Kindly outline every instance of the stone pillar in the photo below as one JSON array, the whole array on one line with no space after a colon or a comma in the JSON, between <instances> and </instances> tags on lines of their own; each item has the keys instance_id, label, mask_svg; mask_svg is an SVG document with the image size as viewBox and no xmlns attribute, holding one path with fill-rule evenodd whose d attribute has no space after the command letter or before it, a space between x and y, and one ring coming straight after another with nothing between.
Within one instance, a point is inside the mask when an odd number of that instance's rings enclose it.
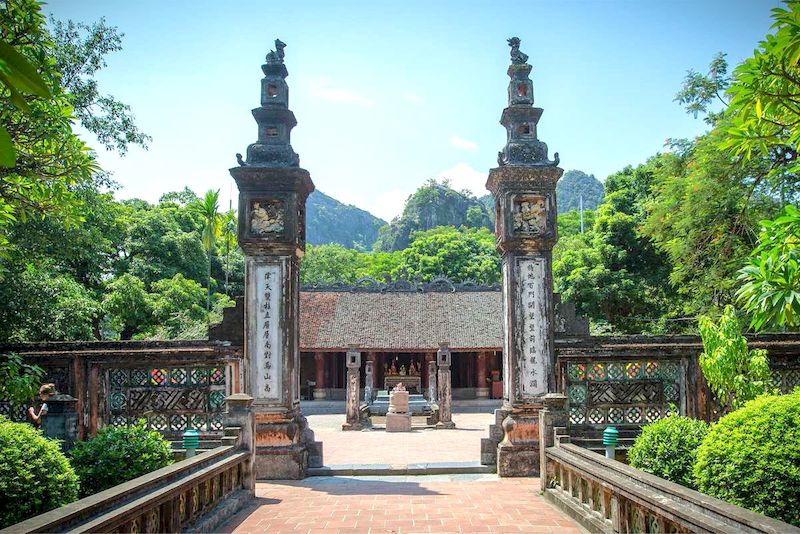
<instances>
[{"instance_id":1,"label":"stone pillar","mask_svg":"<svg viewBox=\"0 0 800 534\"><path fill-rule=\"evenodd\" d=\"M315 366L315 380L316 384L313 395L315 400L327 399L327 384L325 378L325 354L322 352L317 352L314 354Z\"/></svg>"},{"instance_id":2,"label":"stone pillar","mask_svg":"<svg viewBox=\"0 0 800 534\"><path fill-rule=\"evenodd\" d=\"M539 411L539 431L541 483L541 490L544 491L549 487L548 484L554 477L554 473L547 472L547 465L545 453L546 448L555 446L554 431L556 427L568 427L568 422L567 397L559 393L549 393L544 396L543 402L545 407Z\"/></svg>"},{"instance_id":3,"label":"stone pillar","mask_svg":"<svg viewBox=\"0 0 800 534\"><path fill-rule=\"evenodd\" d=\"M512 63L509 67L508 107L504 110L500 121L507 131L507 144L499 154L497 168L491 169L486 185L495 198L497 248L502 257L504 331L503 346L504 401L502 411L504 437L497 450L497 471L500 476L539 476L539 445L538 418L545 394L556 390L554 348L554 316L552 282L552 249L557 240L556 225L556 184L563 171L557 167L559 160L557 152L553 161L548 160L548 146L537 138L537 126L543 110L534 107L533 86L529 77L532 67L526 63L528 56L519 51L519 38L509 39Z\"/></svg>"},{"instance_id":4,"label":"stone pillar","mask_svg":"<svg viewBox=\"0 0 800 534\"><path fill-rule=\"evenodd\" d=\"M372 370L373 370L371 382L367 381L365 385L370 385L375 392L378 388L378 380L377 373L378 357L376 352L367 352L367 361L372 363Z\"/></svg>"},{"instance_id":5,"label":"stone pillar","mask_svg":"<svg viewBox=\"0 0 800 534\"><path fill-rule=\"evenodd\" d=\"M438 404L437 372L437 368L436 361L429 361L427 370L428 376L428 399L431 404Z\"/></svg>"},{"instance_id":6,"label":"stone pillar","mask_svg":"<svg viewBox=\"0 0 800 534\"><path fill-rule=\"evenodd\" d=\"M342 426L342 430L360 430L362 427L360 423L360 397L359 393L360 389L360 378L361 354L355 346L350 346L347 351L346 358L347 373L345 386L346 390L346 421Z\"/></svg>"},{"instance_id":7,"label":"stone pillar","mask_svg":"<svg viewBox=\"0 0 800 534\"><path fill-rule=\"evenodd\" d=\"M372 403L374 396L374 379L375 374L374 371L374 360L368 360L365 364L365 376L364 397L364 401L368 404Z\"/></svg>"},{"instance_id":8,"label":"stone pillar","mask_svg":"<svg viewBox=\"0 0 800 534\"><path fill-rule=\"evenodd\" d=\"M255 474L258 479L303 479L308 466L321 462L322 451L300 410L300 361L298 319L299 291L299 262L305 247L305 203L314 186L308 171L299 167L299 158L290 145L290 133L297 121L288 106L287 70L283 61L285 44L276 39L276 51L269 53L262 69L265 75L261 82L261 106L254 109L253 114L258 126L258 140L247 148L246 160L237 154L239 166L229 170L239 188L238 221L239 243L245 255L245 392L254 398L256 449Z\"/></svg>"},{"instance_id":9,"label":"stone pillar","mask_svg":"<svg viewBox=\"0 0 800 534\"><path fill-rule=\"evenodd\" d=\"M47 400L48 409L47 414L43 416L41 428L45 436L61 440L61 449L65 452L71 449L74 444L78 439L78 424L77 399L67 394L56 393Z\"/></svg>"},{"instance_id":10,"label":"stone pillar","mask_svg":"<svg viewBox=\"0 0 800 534\"><path fill-rule=\"evenodd\" d=\"M451 363L451 354L447 343L440 343L440 348L437 353L438 375L438 394L439 420L436 425L436 429L451 429L455 427L452 418L451 406L452 402L451 375L450 367Z\"/></svg>"},{"instance_id":11,"label":"stone pillar","mask_svg":"<svg viewBox=\"0 0 800 534\"><path fill-rule=\"evenodd\" d=\"M243 475L244 486L255 496L255 415L252 409L253 399L249 394L235 393L225 398L226 410L223 421L224 427L239 427L239 444L241 449L250 452L250 459L245 464Z\"/></svg>"},{"instance_id":12,"label":"stone pillar","mask_svg":"<svg viewBox=\"0 0 800 534\"><path fill-rule=\"evenodd\" d=\"M486 379L487 378L486 367L486 362L487 356L485 352L478 352L477 357L476 388L477 386L476 395L477 399L486 399L489 395L489 390Z\"/></svg>"}]
</instances>

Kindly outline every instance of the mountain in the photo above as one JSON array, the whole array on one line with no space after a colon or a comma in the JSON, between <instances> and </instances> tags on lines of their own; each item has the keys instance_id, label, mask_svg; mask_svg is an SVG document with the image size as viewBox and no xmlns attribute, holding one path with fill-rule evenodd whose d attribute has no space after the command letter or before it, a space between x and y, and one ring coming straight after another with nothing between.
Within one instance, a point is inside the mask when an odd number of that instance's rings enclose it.
<instances>
[{"instance_id":1,"label":"mountain","mask_svg":"<svg viewBox=\"0 0 800 534\"><path fill-rule=\"evenodd\" d=\"M306 217L307 243L315 245L333 243L337 243L349 248L371 249L379 234L379 229L388 223L355 206L345 204L319 191L314 191L308 198L306 206L307 210Z\"/></svg>"},{"instance_id":2,"label":"mountain","mask_svg":"<svg viewBox=\"0 0 800 534\"><path fill-rule=\"evenodd\" d=\"M482 202L472 195L453 190L447 182L439 183L431 179L408 198L402 214L380 230L380 235L374 246L375 251L392 251L404 249L409 245L411 234L416 231L426 230L439 226L450 226L459 227L463 225L476 228L483 227L493 229L492 218Z\"/></svg>"},{"instance_id":3,"label":"mountain","mask_svg":"<svg viewBox=\"0 0 800 534\"><path fill-rule=\"evenodd\" d=\"M572 210L578 210L580 207L580 197L583 196L583 209L595 209L602 201L604 197L604 185L592 175L588 175L580 170L568 170L558 182L556 191L557 195L558 213L563 213Z\"/></svg>"}]
</instances>

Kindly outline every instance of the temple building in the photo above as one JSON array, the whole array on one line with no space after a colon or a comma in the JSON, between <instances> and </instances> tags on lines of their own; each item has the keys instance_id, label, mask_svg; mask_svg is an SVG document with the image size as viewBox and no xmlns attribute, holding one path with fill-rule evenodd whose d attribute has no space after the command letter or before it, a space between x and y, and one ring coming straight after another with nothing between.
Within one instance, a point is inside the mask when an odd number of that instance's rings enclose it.
<instances>
[{"instance_id":1,"label":"temple building","mask_svg":"<svg viewBox=\"0 0 800 534\"><path fill-rule=\"evenodd\" d=\"M341 285L302 288L300 295L300 367L301 395L303 399L343 400L345 396L346 354L348 345L354 345L362 351L361 384L365 385L365 365L368 360L374 362L373 389L383 389L401 380L411 391L427 392L427 362L434 360L440 342L447 342L452 353L451 382L454 399L502 398L502 295L499 286L481 286L473 284L455 284L442 277L429 283L416 284L405 281L382 283L367 278L352 286ZM227 309L222 323L211 327L209 338L241 343L243 308L239 298L236 307ZM557 301L556 335L588 335L588 321L575 316L574 305Z\"/></svg>"}]
</instances>

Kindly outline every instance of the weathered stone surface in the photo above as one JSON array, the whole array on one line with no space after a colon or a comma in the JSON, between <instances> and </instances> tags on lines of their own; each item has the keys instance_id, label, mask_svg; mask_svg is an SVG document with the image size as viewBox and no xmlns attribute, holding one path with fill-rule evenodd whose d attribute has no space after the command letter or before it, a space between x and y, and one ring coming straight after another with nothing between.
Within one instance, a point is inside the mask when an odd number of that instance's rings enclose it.
<instances>
[{"instance_id":1,"label":"weathered stone surface","mask_svg":"<svg viewBox=\"0 0 800 534\"><path fill-rule=\"evenodd\" d=\"M386 417L386 432L407 432L411 431L411 413L388 413Z\"/></svg>"},{"instance_id":2,"label":"weathered stone surface","mask_svg":"<svg viewBox=\"0 0 800 534\"><path fill-rule=\"evenodd\" d=\"M437 353L438 377L437 381L438 387L438 421L436 425L436 429L451 429L456 427L452 420L452 399L451 376L450 365L451 367L451 354L447 343L440 343L440 347Z\"/></svg>"},{"instance_id":3,"label":"weathered stone surface","mask_svg":"<svg viewBox=\"0 0 800 534\"><path fill-rule=\"evenodd\" d=\"M350 347L346 354L346 364L347 368L346 385L346 421L342 426L342 430L360 430L362 427L360 420L360 378L359 373L361 362L361 353L354 347Z\"/></svg>"}]
</instances>

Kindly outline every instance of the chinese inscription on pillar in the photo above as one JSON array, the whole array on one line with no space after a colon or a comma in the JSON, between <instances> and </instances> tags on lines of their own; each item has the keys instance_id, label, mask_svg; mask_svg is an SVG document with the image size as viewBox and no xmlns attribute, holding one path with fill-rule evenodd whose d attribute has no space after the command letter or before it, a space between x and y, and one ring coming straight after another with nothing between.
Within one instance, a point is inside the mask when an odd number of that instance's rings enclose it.
<instances>
[{"instance_id":1,"label":"chinese inscription on pillar","mask_svg":"<svg viewBox=\"0 0 800 534\"><path fill-rule=\"evenodd\" d=\"M548 357L546 341L547 327L545 308L545 265L541 258L534 259L520 259L518 263L521 288L521 323L523 356L519 361L521 380L521 387L523 396L537 396L546 393L547 385L546 365Z\"/></svg>"},{"instance_id":2,"label":"chinese inscription on pillar","mask_svg":"<svg viewBox=\"0 0 800 534\"><path fill-rule=\"evenodd\" d=\"M256 361L263 362L257 370L256 380L257 388L261 393L260 397L268 399L280 399L280 379L282 371L282 359L280 355L280 349L282 345L281 332L279 326L281 295L281 284L282 276L280 264L272 264L262 263L255 266L256 288L256 294L259 301L257 323L258 337L262 342L252 347L256 354Z\"/></svg>"}]
</instances>

